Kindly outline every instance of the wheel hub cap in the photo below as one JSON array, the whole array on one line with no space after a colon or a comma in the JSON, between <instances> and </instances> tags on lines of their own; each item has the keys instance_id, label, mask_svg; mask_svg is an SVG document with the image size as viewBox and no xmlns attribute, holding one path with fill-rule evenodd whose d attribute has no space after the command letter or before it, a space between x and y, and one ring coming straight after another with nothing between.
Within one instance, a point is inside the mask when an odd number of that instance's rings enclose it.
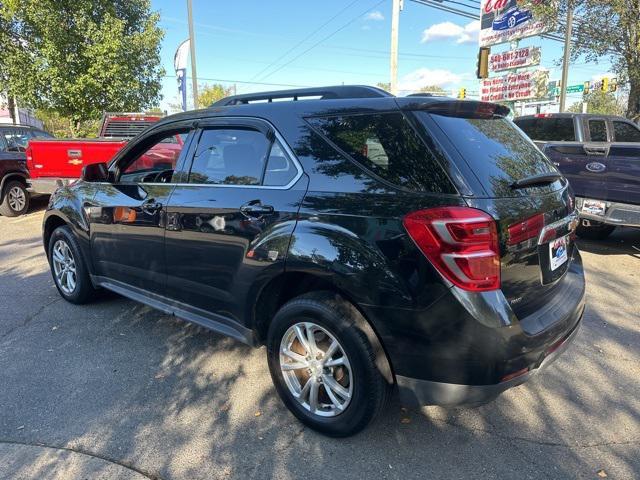
<instances>
[{"instance_id":1,"label":"wheel hub cap","mask_svg":"<svg viewBox=\"0 0 640 480\"><path fill-rule=\"evenodd\" d=\"M66 294L71 294L75 290L77 283L76 267L74 258L70 248L66 241L62 240L57 240L53 246L52 255L52 263L55 280L59 288Z\"/></svg>"}]
</instances>

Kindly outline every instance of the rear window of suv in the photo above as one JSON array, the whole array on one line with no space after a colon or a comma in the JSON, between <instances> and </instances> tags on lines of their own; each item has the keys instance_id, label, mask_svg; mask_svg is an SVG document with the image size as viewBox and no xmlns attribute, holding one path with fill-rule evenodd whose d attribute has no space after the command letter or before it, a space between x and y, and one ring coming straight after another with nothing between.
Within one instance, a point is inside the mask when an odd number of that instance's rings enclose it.
<instances>
[{"instance_id":1,"label":"rear window of suv","mask_svg":"<svg viewBox=\"0 0 640 480\"><path fill-rule=\"evenodd\" d=\"M574 123L573 119L569 117L565 118L542 117L540 118L533 118L515 119L514 123L526 133L532 140L541 141L576 141Z\"/></svg>"},{"instance_id":2,"label":"rear window of suv","mask_svg":"<svg viewBox=\"0 0 640 480\"><path fill-rule=\"evenodd\" d=\"M496 197L504 197L524 195L527 190L514 190L510 187L514 182L534 175L558 171L540 151L510 120L501 117L481 118L466 118L425 113L421 111L418 115L429 115L449 139L476 176L489 196ZM548 190L553 189L553 185L535 188Z\"/></svg>"},{"instance_id":3,"label":"rear window of suv","mask_svg":"<svg viewBox=\"0 0 640 480\"><path fill-rule=\"evenodd\" d=\"M455 193L454 187L437 160L411 126L402 113L382 113L308 118L307 121L328 140L359 164L390 183L410 190L438 193Z\"/></svg>"}]
</instances>

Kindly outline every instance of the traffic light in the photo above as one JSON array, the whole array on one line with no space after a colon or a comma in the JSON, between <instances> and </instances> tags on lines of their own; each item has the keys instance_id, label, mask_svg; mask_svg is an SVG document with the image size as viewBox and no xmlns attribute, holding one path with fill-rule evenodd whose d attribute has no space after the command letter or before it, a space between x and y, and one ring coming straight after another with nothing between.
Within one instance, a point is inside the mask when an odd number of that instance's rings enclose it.
<instances>
[{"instance_id":1,"label":"traffic light","mask_svg":"<svg viewBox=\"0 0 640 480\"><path fill-rule=\"evenodd\" d=\"M614 78L610 80L609 91L612 92L616 92L618 88L617 79L618 78Z\"/></svg>"},{"instance_id":2,"label":"traffic light","mask_svg":"<svg viewBox=\"0 0 640 480\"><path fill-rule=\"evenodd\" d=\"M608 77L604 77L602 80L601 87L601 91L606 93L607 92L609 91L609 79Z\"/></svg>"},{"instance_id":3,"label":"traffic light","mask_svg":"<svg viewBox=\"0 0 640 480\"><path fill-rule=\"evenodd\" d=\"M458 96L458 99L465 99L467 94L466 88L460 88Z\"/></svg>"},{"instance_id":4,"label":"traffic light","mask_svg":"<svg viewBox=\"0 0 640 480\"><path fill-rule=\"evenodd\" d=\"M484 79L489 77L489 62L490 48L486 47L481 47L479 50L476 73L478 79Z\"/></svg>"},{"instance_id":5,"label":"traffic light","mask_svg":"<svg viewBox=\"0 0 640 480\"><path fill-rule=\"evenodd\" d=\"M584 95L589 95L590 93L591 84L589 81L585 81L587 82L584 82L584 87L583 91Z\"/></svg>"}]
</instances>

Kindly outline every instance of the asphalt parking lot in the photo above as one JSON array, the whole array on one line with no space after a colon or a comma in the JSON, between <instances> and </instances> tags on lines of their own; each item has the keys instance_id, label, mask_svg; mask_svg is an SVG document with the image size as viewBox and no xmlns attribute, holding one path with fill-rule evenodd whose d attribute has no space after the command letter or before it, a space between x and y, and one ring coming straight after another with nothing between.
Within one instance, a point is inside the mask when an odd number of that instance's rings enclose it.
<instances>
[{"instance_id":1,"label":"asphalt parking lot","mask_svg":"<svg viewBox=\"0 0 640 480\"><path fill-rule=\"evenodd\" d=\"M640 231L622 230L604 242L581 242L588 283L588 304L582 329L572 347L542 375L481 408L444 410L435 406L407 412L394 400L386 416L356 437L341 440L325 438L301 426L281 404L272 387L264 353L109 293L91 305L73 306L58 297L39 238L44 202L36 202L35 211L21 218L0 218L0 478L180 479L257 478L506 478L523 479L594 478L629 479L640 478Z\"/></svg>"}]
</instances>

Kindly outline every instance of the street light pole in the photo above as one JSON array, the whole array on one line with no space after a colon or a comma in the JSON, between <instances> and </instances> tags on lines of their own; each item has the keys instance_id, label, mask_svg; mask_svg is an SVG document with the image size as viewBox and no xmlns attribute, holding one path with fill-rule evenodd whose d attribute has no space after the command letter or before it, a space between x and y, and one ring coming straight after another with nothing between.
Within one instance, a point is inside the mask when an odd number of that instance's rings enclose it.
<instances>
[{"instance_id":1,"label":"street light pole","mask_svg":"<svg viewBox=\"0 0 640 480\"><path fill-rule=\"evenodd\" d=\"M192 0L187 0L188 20L190 47L191 66L192 80L192 88L194 105L194 109L198 109L198 90L196 68L195 45L195 39L193 23L192 6Z\"/></svg>"},{"instance_id":2,"label":"street light pole","mask_svg":"<svg viewBox=\"0 0 640 480\"><path fill-rule=\"evenodd\" d=\"M571 42L573 18L573 10L572 1L567 1L567 11L566 30L564 46L564 53L562 75L560 93L560 113L564 112L566 107L566 93L568 77L568 73L571 51Z\"/></svg>"},{"instance_id":3,"label":"street light pole","mask_svg":"<svg viewBox=\"0 0 640 480\"><path fill-rule=\"evenodd\" d=\"M392 7L391 36L390 61L390 90L393 95L397 95L397 78L398 56L398 45L399 23L399 17L402 6L403 0L393 0Z\"/></svg>"}]
</instances>

